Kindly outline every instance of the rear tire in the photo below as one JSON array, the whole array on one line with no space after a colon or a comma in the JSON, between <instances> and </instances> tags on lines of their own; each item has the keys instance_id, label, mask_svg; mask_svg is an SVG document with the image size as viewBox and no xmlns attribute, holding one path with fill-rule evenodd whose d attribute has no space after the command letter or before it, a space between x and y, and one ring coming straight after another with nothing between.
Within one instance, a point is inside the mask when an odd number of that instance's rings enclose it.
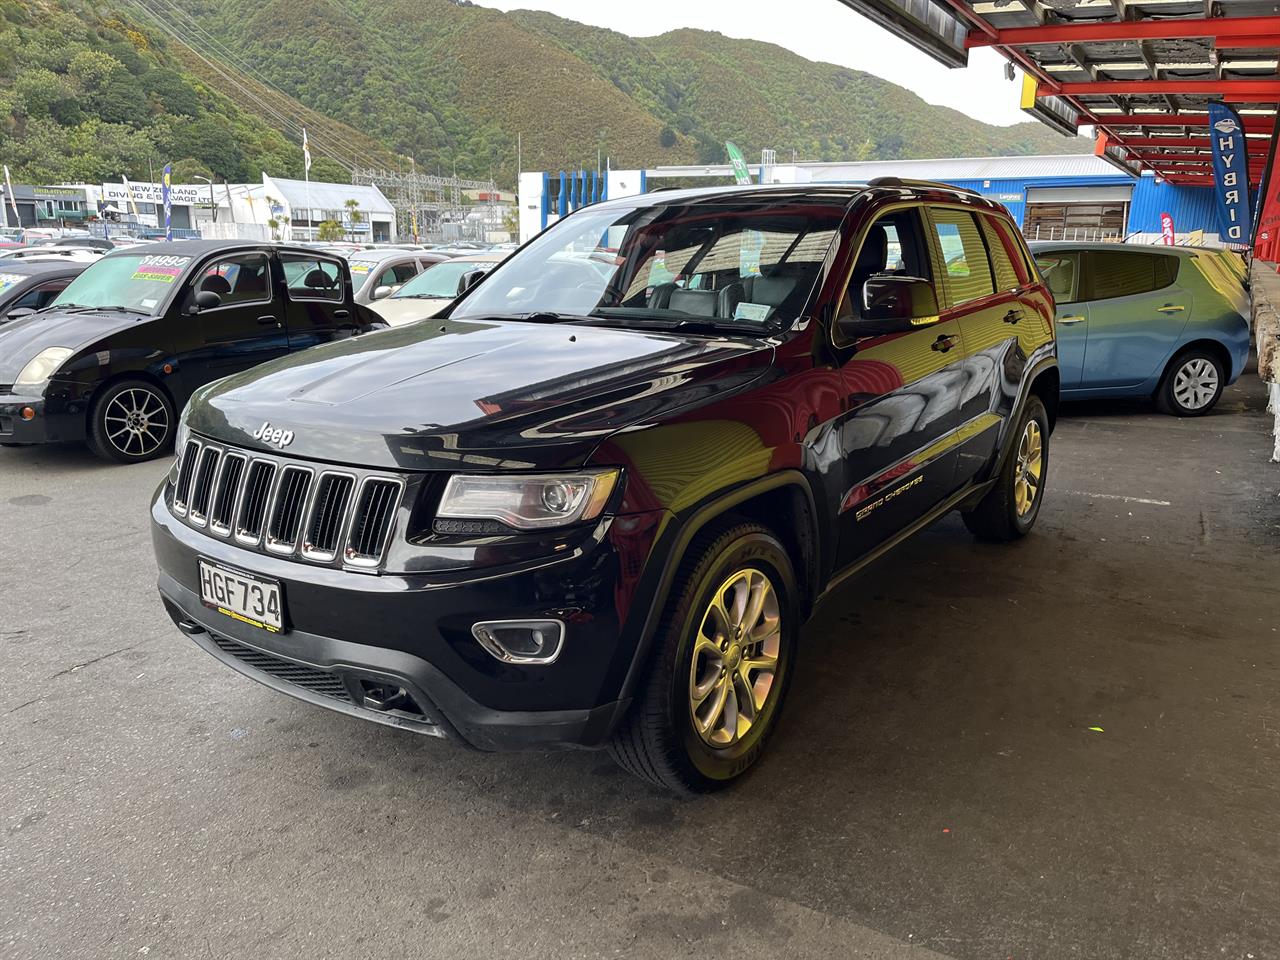
<instances>
[{"instance_id":1,"label":"rear tire","mask_svg":"<svg viewBox=\"0 0 1280 960\"><path fill-rule=\"evenodd\" d=\"M112 384L98 396L89 415L88 444L91 450L101 458L118 463L140 463L164 456L172 449L176 425L175 411L165 391L151 382L138 379L128 379Z\"/></svg>"},{"instance_id":2,"label":"rear tire","mask_svg":"<svg viewBox=\"0 0 1280 960\"><path fill-rule=\"evenodd\" d=\"M678 572L657 633L650 669L635 702L609 744L610 755L623 769L647 781L679 792L704 792L726 787L755 763L772 733L789 684L798 634L796 581L790 558L774 534L758 523L726 521L695 537Z\"/></svg>"},{"instance_id":3,"label":"rear tire","mask_svg":"<svg viewBox=\"0 0 1280 960\"><path fill-rule=\"evenodd\" d=\"M1049 429L1047 412L1040 398L1033 395L1028 400L1016 427L1014 447L1002 466L996 483L973 509L961 514L965 525L978 539L993 542L1007 542L1022 538L1034 527L1041 506L1049 464Z\"/></svg>"},{"instance_id":4,"label":"rear tire","mask_svg":"<svg viewBox=\"0 0 1280 960\"><path fill-rule=\"evenodd\" d=\"M1182 417L1202 416L1210 412L1219 400L1225 385L1225 373L1221 360L1209 351L1195 348L1177 356L1169 365L1156 394L1157 407L1164 413Z\"/></svg>"}]
</instances>

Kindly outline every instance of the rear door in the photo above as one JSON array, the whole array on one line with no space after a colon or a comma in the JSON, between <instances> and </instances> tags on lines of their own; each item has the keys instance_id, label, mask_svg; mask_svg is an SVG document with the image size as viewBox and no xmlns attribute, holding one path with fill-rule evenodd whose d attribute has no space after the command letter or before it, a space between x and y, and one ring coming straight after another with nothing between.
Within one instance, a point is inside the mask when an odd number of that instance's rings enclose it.
<instances>
[{"instance_id":1,"label":"rear door","mask_svg":"<svg viewBox=\"0 0 1280 960\"><path fill-rule=\"evenodd\" d=\"M284 274L286 327L288 332L288 350L295 351L352 334L356 331L350 276L344 263L324 255L280 252L278 256Z\"/></svg>"},{"instance_id":2,"label":"rear door","mask_svg":"<svg viewBox=\"0 0 1280 960\"><path fill-rule=\"evenodd\" d=\"M1028 330L1039 318L1029 317L1019 299L1022 283L999 236L984 227L981 214L961 206L937 205L929 207L933 236L941 256L945 314L957 322L963 338L963 353L955 365L960 377L955 387L958 425L952 442L957 451L956 487L968 481L988 463L1001 433L999 429L1008 406L1004 402L1007 354L1017 349L1024 323Z\"/></svg>"},{"instance_id":3,"label":"rear door","mask_svg":"<svg viewBox=\"0 0 1280 960\"><path fill-rule=\"evenodd\" d=\"M192 389L204 383L256 365L284 354L289 350L284 324L284 310L276 293L269 254L263 250L215 258L194 272L181 301L184 311L193 301L196 293L206 289L219 295L221 303L216 307L202 310L190 319L198 328L201 340L200 350L184 364L184 373Z\"/></svg>"},{"instance_id":4,"label":"rear door","mask_svg":"<svg viewBox=\"0 0 1280 960\"><path fill-rule=\"evenodd\" d=\"M1055 323L1062 390L1078 389L1081 385L1089 323L1089 305L1080 297L1083 286L1082 267L1082 254L1076 251L1061 251L1053 250L1036 253L1036 261L1055 300Z\"/></svg>"},{"instance_id":5,"label":"rear door","mask_svg":"<svg viewBox=\"0 0 1280 960\"><path fill-rule=\"evenodd\" d=\"M1089 304L1084 362L1080 385L1083 389L1138 385L1158 374L1180 339L1193 307L1191 293L1176 283L1180 259L1175 255L1118 249L1085 251L1084 294Z\"/></svg>"},{"instance_id":6,"label":"rear door","mask_svg":"<svg viewBox=\"0 0 1280 960\"><path fill-rule=\"evenodd\" d=\"M910 332L859 339L839 346L851 352L841 369L847 395L840 433L845 472L838 563L842 567L857 561L924 515L954 490L956 463L955 437L964 376L960 365L964 354L959 324L943 316L938 322ZM856 240L858 251L848 286L840 302L839 315L857 316L866 279L882 272L918 277L935 284L940 261L918 205L897 205L882 210Z\"/></svg>"}]
</instances>

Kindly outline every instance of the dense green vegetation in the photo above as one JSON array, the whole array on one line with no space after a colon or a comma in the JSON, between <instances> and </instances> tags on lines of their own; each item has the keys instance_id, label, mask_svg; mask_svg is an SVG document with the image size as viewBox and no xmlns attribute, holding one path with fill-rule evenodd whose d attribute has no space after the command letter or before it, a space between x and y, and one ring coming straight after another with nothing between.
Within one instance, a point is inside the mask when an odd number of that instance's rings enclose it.
<instances>
[{"instance_id":1,"label":"dense green vegetation","mask_svg":"<svg viewBox=\"0 0 1280 960\"><path fill-rule=\"evenodd\" d=\"M886 159L930 156L1085 151L1085 141L1070 141L1033 122L1000 129L925 103L909 91L865 73L806 60L777 46L688 29L641 40L529 10L506 14L459 0L174 0L164 22L183 36L206 30L226 47L195 44L216 68L156 27L143 0L0 0L0 157L26 183L144 177L171 160L177 180L212 174L233 181L302 174L296 131L283 131L282 116L311 129L317 179L347 180L349 163L400 165L415 157L421 169L514 182L517 132L523 136L524 169L594 167L598 153L620 167L723 160L723 140L736 140L750 157L771 146L782 160ZM237 69L240 64L273 86L274 90Z\"/></svg>"},{"instance_id":2,"label":"dense green vegetation","mask_svg":"<svg viewBox=\"0 0 1280 960\"><path fill-rule=\"evenodd\" d=\"M1004 128L982 124L955 111L926 104L910 91L865 73L809 61L776 46L688 29L640 40L542 13L519 11L508 14L456 0L176 0L180 7L215 31L268 80L312 108L324 111L434 169L485 177L490 171L509 184L515 167L517 130L523 135L525 169L595 166L598 148L618 166L723 160L723 140L735 139L750 157L771 146L781 158L832 159L1085 152L1086 142L1066 139L1035 122Z\"/></svg>"},{"instance_id":3,"label":"dense green vegetation","mask_svg":"<svg viewBox=\"0 0 1280 960\"><path fill-rule=\"evenodd\" d=\"M165 162L173 162L175 180L188 182L194 174L255 182L264 170L280 176L302 176L301 148L272 127L219 94L190 73L156 33L119 12L109 12L81 0L0 0L0 160L8 164L17 183L100 182L123 175L138 179L158 178ZM346 170L328 160L314 165L312 175L347 180Z\"/></svg>"}]
</instances>

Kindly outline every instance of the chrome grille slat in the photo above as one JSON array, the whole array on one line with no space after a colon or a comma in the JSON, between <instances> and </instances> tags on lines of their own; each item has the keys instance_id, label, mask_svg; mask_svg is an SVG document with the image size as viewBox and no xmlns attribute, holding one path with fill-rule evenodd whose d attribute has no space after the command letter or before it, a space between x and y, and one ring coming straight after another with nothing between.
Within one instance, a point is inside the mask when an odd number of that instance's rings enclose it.
<instances>
[{"instance_id":1,"label":"chrome grille slat","mask_svg":"<svg viewBox=\"0 0 1280 960\"><path fill-rule=\"evenodd\" d=\"M234 511L247 458L242 454L227 452L224 456L215 486L213 501L210 507L209 520L209 528L220 536L227 536L230 532Z\"/></svg>"},{"instance_id":2,"label":"chrome grille slat","mask_svg":"<svg viewBox=\"0 0 1280 960\"><path fill-rule=\"evenodd\" d=\"M222 452L218 447L206 446L200 452L188 508L189 518L197 526L204 526L206 522Z\"/></svg>"},{"instance_id":3,"label":"chrome grille slat","mask_svg":"<svg viewBox=\"0 0 1280 960\"><path fill-rule=\"evenodd\" d=\"M267 549L272 553L287 554L293 552L299 540L300 530L313 475L313 471L309 468L289 464L282 469L269 512L265 540Z\"/></svg>"},{"instance_id":4,"label":"chrome grille slat","mask_svg":"<svg viewBox=\"0 0 1280 960\"><path fill-rule=\"evenodd\" d=\"M213 443L193 437L185 444L177 466L172 512L189 524L246 547L285 557L375 572L385 560L406 486L405 479L338 469L328 469Z\"/></svg>"},{"instance_id":5,"label":"chrome grille slat","mask_svg":"<svg viewBox=\"0 0 1280 960\"><path fill-rule=\"evenodd\" d=\"M358 496L344 557L348 563L357 566L373 567L379 564L390 538L391 530L403 485L400 481L375 477L364 479Z\"/></svg>"},{"instance_id":6,"label":"chrome grille slat","mask_svg":"<svg viewBox=\"0 0 1280 960\"><path fill-rule=\"evenodd\" d=\"M322 475L317 483L305 523L301 555L307 559L327 562L336 558L345 525L345 520L355 485L355 478L348 474L327 472Z\"/></svg>"},{"instance_id":7,"label":"chrome grille slat","mask_svg":"<svg viewBox=\"0 0 1280 960\"><path fill-rule=\"evenodd\" d=\"M247 545L257 544L261 538L265 523L266 513L277 470L275 463L265 460L255 459L248 469L244 487L240 497L240 505L235 526L235 540Z\"/></svg>"},{"instance_id":8,"label":"chrome grille slat","mask_svg":"<svg viewBox=\"0 0 1280 960\"><path fill-rule=\"evenodd\" d=\"M200 443L193 439L187 441L180 455L179 474L175 489L173 502L175 513L181 516L186 513L200 447Z\"/></svg>"}]
</instances>

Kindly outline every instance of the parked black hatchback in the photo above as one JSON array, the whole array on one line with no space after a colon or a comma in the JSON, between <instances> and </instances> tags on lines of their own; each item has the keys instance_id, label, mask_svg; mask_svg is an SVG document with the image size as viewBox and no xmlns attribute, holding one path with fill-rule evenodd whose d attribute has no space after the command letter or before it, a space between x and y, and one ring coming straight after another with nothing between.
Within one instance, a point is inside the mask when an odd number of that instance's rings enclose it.
<instances>
[{"instance_id":1,"label":"parked black hatchback","mask_svg":"<svg viewBox=\"0 0 1280 960\"><path fill-rule=\"evenodd\" d=\"M179 457L151 507L161 596L177 627L229 667L316 705L491 750L531 745L605 746L632 773L674 788L700 790L727 784L755 762L775 724L800 648L800 626L823 595L884 551L954 508L981 537L1008 541L1030 531L1042 501L1058 385L1050 299L1011 220L999 205L940 185L887 180L856 187L748 188L671 192L603 203L570 215L490 274L439 318L285 358L210 386L193 398L181 429Z\"/></svg>"},{"instance_id":2,"label":"parked black hatchback","mask_svg":"<svg viewBox=\"0 0 1280 960\"><path fill-rule=\"evenodd\" d=\"M184 241L150 244L113 253L87 267L59 293L47 308L0 325L0 444L24 444L84 440L103 458L126 463L152 459L172 448L178 413L194 390L217 379L303 348L386 325L355 302L345 262L312 250L230 241Z\"/></svg>"}]
</instances>

